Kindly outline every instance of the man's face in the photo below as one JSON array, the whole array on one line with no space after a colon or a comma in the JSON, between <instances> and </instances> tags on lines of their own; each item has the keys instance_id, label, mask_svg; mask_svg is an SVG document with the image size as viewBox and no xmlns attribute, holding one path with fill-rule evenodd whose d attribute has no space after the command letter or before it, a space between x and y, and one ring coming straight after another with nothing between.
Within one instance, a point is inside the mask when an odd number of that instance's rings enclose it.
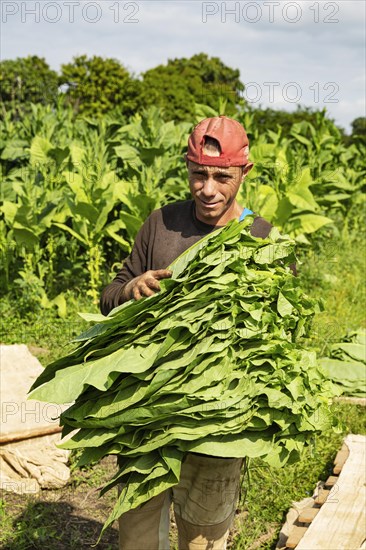
<instances>
[{"instance_id":1,"label":"man's face","mask_svg":"<svg viewBox=\"0 0 366 550\"><path fill-rule=\"evenodd\" d=\"M196 215L199 220L212 225L224 225L233 219L240 216L241 210L240 206L236 203L235 198L247 172L245 168L234 166L228 168L202 165L189 161L187 164L190 190L196 205Z\"/></svg>"}]
</instances>

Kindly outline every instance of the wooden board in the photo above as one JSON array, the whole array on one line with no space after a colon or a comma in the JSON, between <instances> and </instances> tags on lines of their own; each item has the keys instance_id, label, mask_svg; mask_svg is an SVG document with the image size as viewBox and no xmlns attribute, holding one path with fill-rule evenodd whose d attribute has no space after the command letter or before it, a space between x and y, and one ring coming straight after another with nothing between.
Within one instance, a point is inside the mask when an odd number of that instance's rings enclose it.
<instances>
[{"instance_id":1,"label":"wooden board","mask_svg":"<svg viewBox=\"0 0 366 550\"><path fill-rule=\"evenodd\" d=\"M329 488L334 486L338 481L338 476L329 476L327 480L325 481L324 486L325 488Z\"/></svg>"},{"instance_id":2,"label":"wooden board","mask_svg":"<svg viewBox=\"0 0 366 550\"><path fill-rule=\"evenodd\" d=\"M299 542L303 536L307 529L307 527L297 526L295 526L292 530L287 540L286 547L292 549L297 548Z\"/></svg>"},{"instance_id":3,"label":"wooden board","mask_svg":"<svg viewBox=\"0 0 366 550\"><path fill-rule=\"evenodd\" d=\"M311 523L319 512L320 508L316 507L312 507L310 508L306 508L300 512L298 519L298 522L303 523Z\"/></svg>"},{"instance_id":4,"label":"wooden board","mask_svg":"<svg viewBox=\"0 0 366 550\"><path fill-rule=\"evenodd\" d=\"M315 499L315 504L320 505L324 504L328 498L330 494L330 490L322 489L321 489Z\"/></svg>"},{"instance_id":5,"label":"wooden board","mask_svg":"<svg viewBox=\"0 0 366 550\"><path fill-rule=\"evenodd\" d=\"M44 436L53 434L61 432L62 428L59 426L47 426L49 427L36 428L28 430L23 431L18 433L14 432L10 434L2 435L0 433L0 445L11 443L27 439L36 438L40 436Z\"/></svg>"},{"instance_id":6,"label":"wooden board","mask_svg":"<svg viewBox=\"0 0 366 550\"><path fill-rule=\"evenodd\" d=\"M358 550L365 541L366 509L366 436L356 435L350 435L344 440L349 450L349 455L344 464L337 482L325 502L297 545L295 550ZM344 453L338 455L339 465L344 457Z\"/></svg>"},{"instance_id":7,"label":"wooden board","mask_svg":"<svg viewBox=\"0 0 366 550\"><path fill-rule=\"evenodd\" d=\"M335 458L334 463L333 473L337 475L340 473L349 455L349 450L348 448L344 443L341 449L337 454Z\"/></svg>"}]
</instances>

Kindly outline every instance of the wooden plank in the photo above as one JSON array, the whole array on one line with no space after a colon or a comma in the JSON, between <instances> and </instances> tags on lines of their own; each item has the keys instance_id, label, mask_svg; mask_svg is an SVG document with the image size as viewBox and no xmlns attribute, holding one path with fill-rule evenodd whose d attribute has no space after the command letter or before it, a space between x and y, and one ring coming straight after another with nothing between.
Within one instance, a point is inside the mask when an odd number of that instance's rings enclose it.
<instances>
[{"instance_id":1,"label":"wooden plank","mask_svg":"<svg viewBox=\"0 0 366 550\"><path fill-rule=\"evenodd\" d=\"M298 522L303 523L311 523L319 512L320 508L314 507L310 507L312 508L306 508L301 511L298 518Z\"/></svg>"},{"instance_id":2,"label":"wooden plank","mask_svg":"<svg viewBox=\"0 0 366 550\"><path fill-rule=\"evenodd\" d=\"M336 484L338 480L338 476L329 476L327 480L325 481L324 486L326 488L332 487Z\"/></svg>"},{"instance_id":3,"label":"wooden plank","mask_svg":"<svg viewBox=\"0 0 366 550\"><path fill-rule=\"evenodd\" d=\"M49 435L57 433L62 431L62 427L55 425L48 426L26 430L19 432L15 432L7 434L0 435L0 445L11 443L37 437Z\"/></svg>"},{"instance_id":4,"label":"wooden plank","mask_svg":"<svg viewBox=\"0 0 366 550\"><path fill-rule=\"evenodd\" d=\"M340 450L337 454L343 452L341 453L346 452L348 455L350 451L349 448L345 442L344 441Z\"/></svg>"},{"instance_id":5,"label":"wooden plank","mask_svg":"<svg viewBox=\"0 0 366 550\"><path fill-rule=\"evenodd\" d=\"M334 461L334 464L333 473L337 475L340 474L344 464L346 461L349 455L349 451L347 447L343 444L343 445L340 451L339 450Z\"/></svg>"},{"instance_id":6,"label":"wooden plank","mask_svg":"<svg viewBox=\"0 0 366 550\"><path fill-rule=\"evenodd\" d=\"M290 548L291 549L296 548L303 536L307 529L307 527L299 526L294 526L290 533L290 534L286 542L286 548Z\"/></svg>"},{"instance_id":7,"label":"wooden plank","mask_svg":"<svg viewBox=\"0 0 366 550\"><path fill-rule=\"evenodd\" d=\"M341 449L338 451L334 461L335 464L343 464L348 457L349 453L348 447L347 449L344 444L343 444Z\"/></svg>"},{"instance_id":8,"label":"wooden plank","mask_svg":"<svg viewBox=\"0 0 366 550\"><path fill-rule=\"evenodd\" d=\"M315 504L319 505L323 505L326 501L331 491L329 490L324 489L320 489L318 494L315 499Z\"/></svg>"},{"instance_id":9,"label":"wooden plank","mask_svg":"<svg viewBox=\"0 0 366 550\"><path fill-rule=\"evenodd\" d=\"M298 550L352 550L359 549L365 539L366 511L366 436L356 435L349 435L345 440L350 452L349 456L343 467L336 485L316 516L309 526L301 540L296 548Z\"/></svg>"},{"instance_id":10,"label":"wooden plank","mask_svg":"<svg viewBox=\"0 0 366 550\"><path fill-rule=\"evenodd\" d=\"M334 474L338 476L339 476L340 472L341 473L344 463L338 463L338 464L334 466L333 471Z\"/></svg>"},{"instance_id":11,"label":"wooden plank","mask_svg":"<svg viewBox=\"0 0 366 550\"><path fill-rule=\"evenodd\" d=\"M345 451L339 451L337 454L337 455L334 462L335 465L343 465L347 459L348 457L348 453Z\"/></svg>"}]
</instances>

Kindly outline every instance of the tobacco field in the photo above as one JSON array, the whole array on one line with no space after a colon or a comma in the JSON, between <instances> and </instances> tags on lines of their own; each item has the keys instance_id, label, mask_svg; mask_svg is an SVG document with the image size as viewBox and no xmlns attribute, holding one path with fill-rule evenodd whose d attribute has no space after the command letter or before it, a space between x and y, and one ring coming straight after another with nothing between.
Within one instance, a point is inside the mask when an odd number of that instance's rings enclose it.
<instances>
[{"instance_id":1,"label":"tobacco field","mask_svg":"<svg viewBox=\"0 0 366 550\"><path fill-rule=\"evenodd\" d=\"M7 112L0 135L0 153L2 177L1 212L0 274L3 293L28 294L36 305L57 307L61 315L65 313L64 292L72 287L83 288L95 303L102 285L108 281L116 263L121 261L129 252L137 231L151 211L170 202L189 198L184 155L188 136L193 126L185 122L164 122L157 108L152 108L127 120L117 120L107 116L97 121L85 118L73 119L71 110L32 104L32 113L16 121ZM337 127L320 112L316 128L308 122L294 123L288 135L283 135L280 128L269 129L264 135L257 134L249 112L237 116L248 132L251 145L250 159L256 164L248 177L240 198L242 203L261 215L306 248L321 235L344 231L361 223L365 194L365 174L364 153L360 144L344 145ZM197 119L217 114L209 107L197 106Z\"/></svg>"}]
</instances>

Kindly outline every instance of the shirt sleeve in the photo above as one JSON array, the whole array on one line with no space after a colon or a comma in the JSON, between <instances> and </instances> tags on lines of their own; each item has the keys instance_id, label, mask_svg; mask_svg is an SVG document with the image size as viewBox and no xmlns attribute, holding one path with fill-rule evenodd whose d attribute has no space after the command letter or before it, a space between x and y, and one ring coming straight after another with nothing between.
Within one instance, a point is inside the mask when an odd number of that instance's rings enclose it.
<instances>
[{"instance_id":1,"label":"shirt sleeve","mask_svg":"<svg viewBox=\"0 0 366 550\"><path fill-rule=\"evenodd\" d=\"M147 271L147 256L150 219L148 218L139 231L136 237L131 253L125 260L120 270L112 282L103 289L100 300L100 309L103 315L107 315L111 310L124 302L122 295L123 289L129 281Z\"/></svg>"}]
</instances>

